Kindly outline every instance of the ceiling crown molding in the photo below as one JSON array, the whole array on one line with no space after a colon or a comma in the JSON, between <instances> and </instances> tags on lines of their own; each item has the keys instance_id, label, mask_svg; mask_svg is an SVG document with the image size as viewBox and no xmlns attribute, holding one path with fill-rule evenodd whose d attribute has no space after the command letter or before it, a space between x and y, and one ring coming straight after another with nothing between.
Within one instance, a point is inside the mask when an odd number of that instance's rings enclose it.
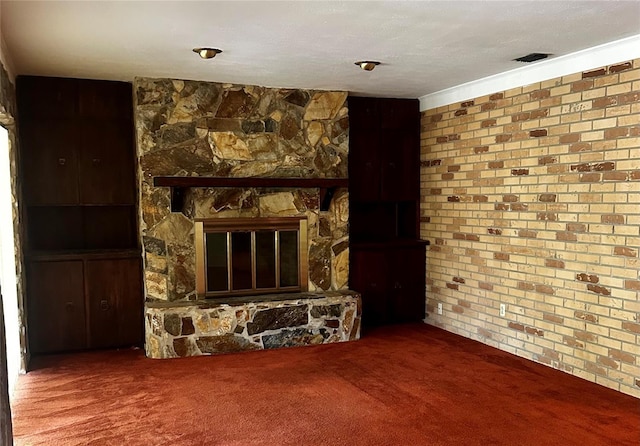
<instances>
[{"instance_id":1,"label":"ceiling crown molding","mask_svg":"<svg viewBox=\"0 0 640 446\"><path fill-rule=\"evenodd\" d=\"M600 67L630 60L640 58L640 34L566 55L553 58L540 62L449 88L420 97L420 110L423 111L454 103L472 99L482 96L563 76Z\"/></svg>"}]
</instances>

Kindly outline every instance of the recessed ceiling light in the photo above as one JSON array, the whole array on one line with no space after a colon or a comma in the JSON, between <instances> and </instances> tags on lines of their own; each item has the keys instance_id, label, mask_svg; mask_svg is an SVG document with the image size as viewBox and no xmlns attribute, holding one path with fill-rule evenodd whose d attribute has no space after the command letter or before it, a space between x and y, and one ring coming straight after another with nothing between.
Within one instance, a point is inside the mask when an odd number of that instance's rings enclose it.
<instances>
[{"instance_id":1,"label":"recessed ceiling light","mask_svg":"<svg viewBox=\"0 0 640 446\"><path fill-rule=\"evenodd\" d=\"M531 54L514 59L514 61L529 63L540 60L548 58L551 54L545 53L529 53Z\"/></svg>"},{"instance_id":2,"label":"recessed ceiling light","mask_svg":"<svg viewBox=\"0 0 640 446\"><path fill-rule=\"evenodd\" d=\"M354 63L362 69L366 71L371 71L378 65L380 65L380 62L376 61L359 61Z\"/></svg>"},{"instance_id":3,"label":"recessed ceiling light","mask_svg":"<svg viewBox=\"0 0 640 446\"><path fill-rule=\"evenodd\" d=\"M209 59L213 58L218 54L222 52L222 50L214 48L207 47L203 47L201 48L195 48L194 47L193 52L197 53L202 59Z\"/></svg>"}]
</instances>

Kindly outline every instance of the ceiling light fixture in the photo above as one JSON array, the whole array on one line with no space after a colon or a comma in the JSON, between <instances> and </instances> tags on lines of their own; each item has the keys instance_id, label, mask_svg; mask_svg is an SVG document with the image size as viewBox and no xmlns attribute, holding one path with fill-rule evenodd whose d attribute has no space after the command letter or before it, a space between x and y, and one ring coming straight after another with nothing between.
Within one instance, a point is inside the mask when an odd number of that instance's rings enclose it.
<instances>
[{"instance_id":1,"label":"ceiling light fixture","mask_svg":"<svg viewBox=\"0 0 640 446\"><path fill-rule=\"evenodd\" d=\"M201 48L195 48L194 47L193 52L197 53L202 59L209 59L213 58L218 54L222 52L222 50L214 48L207 47L203 47Z\"/></svg>"},{"instance_id":2,"label":"ceiling light fixture","mask_svg":"<svg viewBox=\"0 0 640 446\"><path fill-rule=\"evenodd\" d=\"M366 71L371 71L378 65L380 65L380 62L376 61L359 61L354 63L362 69Z\"/></svg>"}]
</instances>

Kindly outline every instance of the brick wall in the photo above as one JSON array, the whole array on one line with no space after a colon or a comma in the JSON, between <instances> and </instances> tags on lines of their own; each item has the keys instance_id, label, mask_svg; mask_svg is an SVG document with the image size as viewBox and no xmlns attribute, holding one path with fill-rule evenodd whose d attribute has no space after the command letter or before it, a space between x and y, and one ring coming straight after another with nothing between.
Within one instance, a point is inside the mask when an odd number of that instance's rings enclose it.
<instances>
[{"instance_id":1,"label":"brick wall","mask_svg":"<svg viewBox=\"0 0 640 446\"><path fill-rule=\"evenodd\" d=\"M421 237L432 242L428 251L427 294L428 323L635 396L640 397L640 161L640 59L492 94L423 112L421 147ZM443 315L436 314L437 303L443 304ZM500 316L500 304L506 304L506 316Z\"/></svg>"}]
</instances>

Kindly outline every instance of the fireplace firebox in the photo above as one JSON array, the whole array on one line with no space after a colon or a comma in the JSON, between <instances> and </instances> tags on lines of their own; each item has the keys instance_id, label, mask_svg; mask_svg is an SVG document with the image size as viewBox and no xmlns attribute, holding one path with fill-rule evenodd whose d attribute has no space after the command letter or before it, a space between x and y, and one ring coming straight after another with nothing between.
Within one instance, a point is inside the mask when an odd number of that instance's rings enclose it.
<instances>
[{"instance_id":1,"label":"fireplace firebox","mask_svg":"<svg viewBox=\"0 0 640 446\"><path fill-rule=\"evenodd\" d=\"M284 217L282 218L224 218L200 220L195 221L196 278L196 292L199 298L211 298L292 292L308 291L307 221L305 217Z\"/></svg>"}]
</instances>

